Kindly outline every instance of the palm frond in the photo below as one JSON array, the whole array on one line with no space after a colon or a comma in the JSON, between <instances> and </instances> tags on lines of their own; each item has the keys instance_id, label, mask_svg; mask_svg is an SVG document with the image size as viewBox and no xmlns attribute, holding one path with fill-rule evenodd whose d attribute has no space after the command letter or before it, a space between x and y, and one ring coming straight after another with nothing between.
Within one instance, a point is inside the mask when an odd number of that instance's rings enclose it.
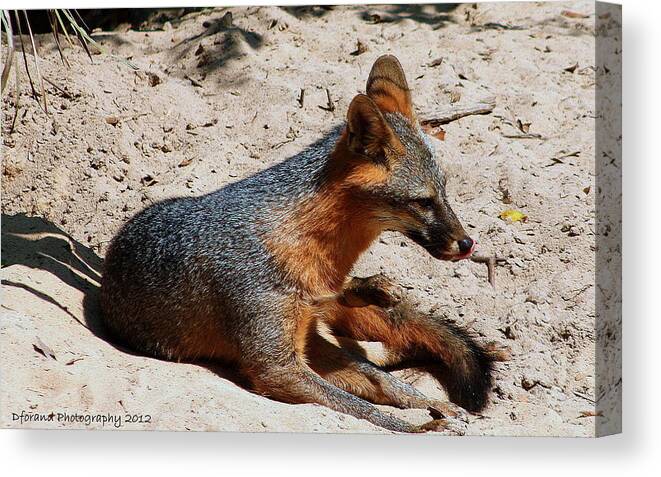
<instances>
[{"instance_id":1,"label":"palm frond","mask_svg":"<svg viewBox=\"0 0 661 477\"><path fill-rule=\"evenodd\" d=\"M40 60L31 27L26 10L23 10L24 17L27 25L29 35L31 42L32 50L35 63L35 67L37 78L39 82L41 92L41 96L43 101L44 110L47 114L48 112L47 98L46 94L43 77L40 70L39 63Z\"/></svg>"},{"instance_id":2,"label":"palm frond","mask_svg":"<svg viewBox=\"0 0 661 477\"><path fill-rule=\"evenodd\" d=\"M15 50L13 39L13 32L10 19L9 18L9 14L7 10L2 10L0 15L1 19L2 29L6 35L7 47L7 52L4 63L1 79L1 83L0 92L4 92L5 88L7 84L13 63Z\"/></svg>"},{"instance_id":3,"label":"palm frond","mask_svg":"<svg viewBox=\"0 0 661 477\"><path fill-rule=\"evenodd\" d=\"M128 60L111 54L103 47L90 36L87 31L78 24L68 9L63 9L62 12L69 22L71 28L75 31L87 42L91 43L103 53L109 56L122 62L133 69L140 69L134 64Z\"/></svg>"},{"instance_id":4,"label":"palm frond","mask_svg":"<svg viewBox=\"0 0 661 477\"><path fill-rule=\"evenodd\" d=\"M27 35L30 39L31 52L33 56L34 66L30 66L26 44L22 30L21 21L18 10L0 10L0 19L3 36L2 46L6 48L1 78L1 93L4 93L9 83L12 67L15 71L14 107L15 109L10 131L14 130L19 110L21 75L18 66L15 61L17 46L14 40L14 34L17 32L28 82L30 86L32 95L46 113L48 113L48 104L44 81L61 90L61 88L42 75L40 64L40 58L27 11L23 9L23 17L27 27ZM131 68L138 70L137 66L128 60L111 54L91 36L89 27L77 11L69 9L52 9L46 11L54 41L63 64L67 69L71 66L65 54L61 37L65 38L70 47L74 48L74 35L92 63L94 63L90 44L102 53L125 64ZM14 16L16 32L11 22L10 11Z\"/></svg>"},{"instance_id":5,"label":"palm frond","mask_svg":"<svg viewBox=\"0 0 661 477\"><path fill-rule=\"evenodd\" d=\"M16 23L18 30L18 35L20 43L21 51L29 84L31 88L32 94L35 100L39 101L39 97L35 88L30 69L28 62L20 19L18 15L18 11L14 10L13 12Z\"/></svg>"}]
</instances>

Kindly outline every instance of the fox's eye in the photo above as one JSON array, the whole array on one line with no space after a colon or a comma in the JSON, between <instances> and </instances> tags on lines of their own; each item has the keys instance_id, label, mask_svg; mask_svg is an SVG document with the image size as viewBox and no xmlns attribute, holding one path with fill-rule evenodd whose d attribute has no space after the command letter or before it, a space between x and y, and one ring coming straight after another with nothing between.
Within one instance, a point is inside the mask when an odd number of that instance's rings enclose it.
<instances>
[{"instance_id":1,"label":"fox's eye","mask_svg":"<svg viewBox=\"0 0 661 477\"><path fill-rule=\"evenodd\" d=\"M433 197L420 197L422 198L418 198L414 199L414 203L418 205L420 207L424 209L430 209L434 207L435 202Z\"/></svg>"}]
</instances>

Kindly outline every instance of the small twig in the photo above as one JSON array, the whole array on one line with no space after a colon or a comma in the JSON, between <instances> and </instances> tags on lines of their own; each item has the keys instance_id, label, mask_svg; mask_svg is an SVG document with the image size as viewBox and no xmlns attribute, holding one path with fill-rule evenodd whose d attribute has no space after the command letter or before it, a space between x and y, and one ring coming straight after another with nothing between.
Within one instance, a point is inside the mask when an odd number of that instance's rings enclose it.
<instances>
[{"instance_id":1,"label":"small twig","mask_svg":"<svg viewBox=\"0 0 661 477\"><path fill-rule=\"evenodd\" d=\"M77 357L79 358L74 358L65 363L65 365L69 366L74 364L79 361L84 360L84 358L82 357Z\"/></svg>"},{"instance_id":2,"label":"small twig","mask_svg":"<svg viewBox=\"0 0 661 477\"><path fill-rule=\"evenodd\" d=\"M1 90L3 93L7 83L8 85L9 76L13 62L15 50L13 40L13 32L9 15L8 10L0 10L0 16L1 22L6 34L7 46L7 53L4 62L1 78Z\"/></svg>"},{"instance_id":3,"label":"small twig","mask_svg":"<svg viewBox=\"0 0 661 477\"><path fill-rule=\"evenodd\" d=\"M332 101L330 93L328 88L326 88L327 101L327 105L323 106L319 105L318 107L326 111L332 112L335 110L335 106L333 102Z\"/></svg>"},{"instance_id":4,"label":"small twig","mask_svg":"<svg viewBox=\"0 0 661 477\"><path fill-rule=\"evenodd\" d=\"M185 78L190 81L190 82L194 87L198 87L203 88L203 84L197 80L192 77L188 75L184 75L184 79Z\"/></svg>"},{"instance_id":5,"label":"small twig","mask_svg":"<svg viewBox=\"0 0 661 477\"><path fill-rule=\"evenodd\" d=\"M302 108L304 107L305 91L305 89L301 89L300 92L300 94L298 98L299 107Z\"/></svg>"},{"instance_id":6,"label":"small twig","mask_svg":"<svg viewBox=\"0 0 661 477\"><path fill-rule=\"evenodd\" d=\"M594 404L596 403L594 399L587 395L578 391L574 391L574 395L576 395L576 396L586 400L592 404Z\"/></svg>"},{"instance_id":7,"label":"small twig","mask_svg":"<svg viewBox=\"0 0 661 477\"><path fill-rule=\"evenodd\" d=\"M272 149L278 149L287 144L292 142L297 138L293 137L277 143L272 146Z\"/></svg>"},{"instance_id":8,"label":"small twig","mask_svg":"<svg viewBox=\"0 0 661 477\"><path fill-rule=\"evenodd\" d=\"M76 15L77 16L81 23L87 31L87 32L91 32L91 30L82 17L77 10L74 9L73 11Z\"/></svg>"},{"instance_id":9,"label":"small twig","mask_svg":"<svg viewBox=\"0 0 661 477\"><path fill-rule=\"evenodd\" d=\"M18 15L18 11L16 10L12 13L14 13L14 17L17 24L18 30L18 36L20 41L21 51L27 76L31 89L34 99L39 103L39 96L35 88L34 83L27 60L27 56L24 43L23 36L20 19Z\"/></svg>"},{"instance_id":10,"label":"small twig","mask_svg":"<svg viewBox=\"0 0 661 477\"><path fill-rule=\"evenodd\" d=\"M15 94L14 107L15 109L10 129L8 134L12 134L15 129L18 115L19 111L20 97L20 83L21 85L20 78L20 69L17 65L14 67L15 73Z\"/></svg>"},{"instance_id":11,"label":"small twig","mask_svg":"<svg viewBox=\"0 0 661 477\"><path fill-rule=\"evenodd\" d=\"M420 113L420 123L423 125L428 125L434 127L451 122L466 116L475 115L488 114L492 112L495 107L495 101L488 101L466 105L457 104L449 108L437 111L431 111Z\"/></svg>"},{"instance_id":12,"label":"small twig","mask_svg":"<svg viewBox=\"0 0 661 477\"><path fill-rule=\"evenodd\" d=\"M470 260L476 263L482 263L487 264L488 274L488 280L491 285L495 288L495 267L497 263L502 263L507 261L504 258L495 256L483 256L475 255L470 257Z\"/></svg>"},{"instance_id":13,"label":"small twig","mask_svg":"<svg viewBox=\"0 0 661 477\"><path fill-rule=\"evenodd\" d=\"M526 133L522 134L502 134L503 137L511 139L544 139L542 135L541 134L533 133Z\"/></svg>"},{"instance_id":14,"label":"small twig","mask_svg":"<svg viewBox=\"0 0 661 477\"><path fill-rule=\"evenodd\" d=\"M52 10L47 10L47 14L51 27L51 29L61 60L65 66L69 68L70 66L69 62L64 54L61 43L59 37L59 29L58 24Z\"/></svg>"},{"instance_id":15,"label":"small twig","mask_svg":"<svg viewBox=\"0 0 661 477\"><path fill-rule=\"evenodd\" d=\"M37 79L38 79L41 91L41 95L43 100L43 104L45 113L48 113L47 97L44 85L44 80L39 67L39 57L34 39L34 36L32 32L30 22L26 10L23 10L24 17L26 22L33 52L34 59Z\"/></svg>"},{"instance_id":16,"label":"small twig","mask_svg":"<svg viewBox=\"0 0 661 477\"><path fill-rule=\"evenodd\" d=\"M53 9L53 12L59 23L61 27L66 39L69 44L69 46L73 48L74 45L63 21L57 9Z\"/></svg>"},{"instance_id":17,"label":"small twig","mask_svg":"<svg viewBox=\"0 0 661 477\"><path fill-rule=\"evenodd\" d=\"M90 50L86 41L79 30L78 29L74 29L74 31L79 41L79 42L84 49L89 58L91 63L94 64L92 54Z\"/></svg>"}]
</instances>

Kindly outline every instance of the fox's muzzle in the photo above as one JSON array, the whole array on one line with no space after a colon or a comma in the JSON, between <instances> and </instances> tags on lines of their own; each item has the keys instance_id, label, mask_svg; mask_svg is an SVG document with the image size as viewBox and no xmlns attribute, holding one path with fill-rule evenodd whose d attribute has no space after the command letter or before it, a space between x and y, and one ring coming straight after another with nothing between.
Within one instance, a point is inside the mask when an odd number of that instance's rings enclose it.
<instances>
[{"instance_id":1,"label":"fox's muzzle","mask_svg":"<svg viewBox=\"0 0 661 477\"><path fill-rule=\"evenodd\" d=\"M445 222L421 229L413 230L406 230L405 235L424 248L433 257L437 259L454 261L468 258L474 253L476 246L476 241L468 236L459 222L455 220L451 227L447 227Z\"/></svg>"}]
</instances>

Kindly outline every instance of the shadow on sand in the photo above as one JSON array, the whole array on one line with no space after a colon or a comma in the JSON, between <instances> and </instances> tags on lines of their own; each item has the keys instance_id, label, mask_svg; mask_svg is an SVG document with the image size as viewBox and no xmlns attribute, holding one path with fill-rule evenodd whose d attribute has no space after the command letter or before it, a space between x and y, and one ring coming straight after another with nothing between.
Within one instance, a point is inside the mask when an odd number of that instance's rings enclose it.
<instances>
[{"instance_id":1,"label":"shadow on sand","mask_svg":"<svg viewBox=\"0 0 661 477\"><path fill-rule=\"evenodd\" d=\"M1 233L1 253L3 269L15 265L22 265L29 268L47 271L69 286L84 293L82 317L76 316L67 308L43 290L39 290L30 284L23 283L13 280L6 273L1 285L24 289L33 295L36 299L40 299L58 307L97 337L105 341L123 353L135 356L145 356L126 347L108 333L102 322L99 298L103 259L90 248L77 241L66 232L48 220L23 214L10 215L2 214ZM249 389L249 385L242 376L229 366L221 363L196 362L195 364L205 367L221 377L233 382L241 387Z\"/></svg>"}]
</instances>

